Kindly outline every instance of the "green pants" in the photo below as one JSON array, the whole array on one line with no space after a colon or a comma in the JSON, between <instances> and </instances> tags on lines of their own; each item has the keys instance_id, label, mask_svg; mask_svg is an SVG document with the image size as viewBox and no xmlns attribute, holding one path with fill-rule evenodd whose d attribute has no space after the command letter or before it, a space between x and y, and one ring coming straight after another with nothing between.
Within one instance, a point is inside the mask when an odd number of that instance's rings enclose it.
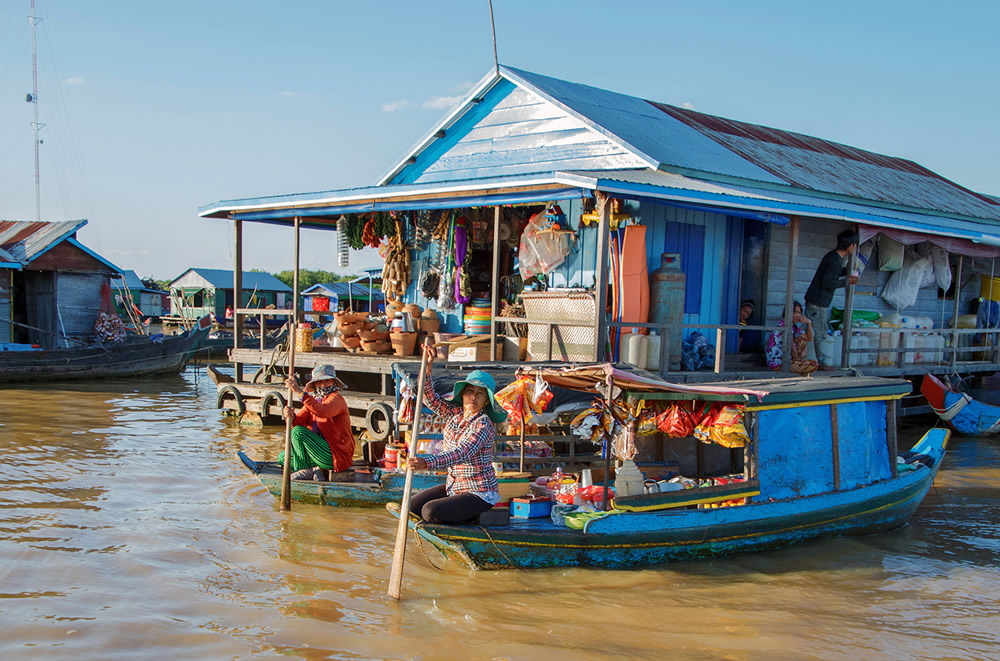
<instances>
[{"instance_id":1,"label":"green pants","mask_svg":"<svg viewBox=\"0 0 1000 661\"><path fill-rule=\"evenodd\" d=\"M316 466L329 470L333 470L333 462L331 452L328 444L324 438L304 426L295 426L292 430L290 443L291 447L290 469L292 472ZM278 457L278 462L283 464L284 458L283 450Z\"/></svg>"}]
</instances>

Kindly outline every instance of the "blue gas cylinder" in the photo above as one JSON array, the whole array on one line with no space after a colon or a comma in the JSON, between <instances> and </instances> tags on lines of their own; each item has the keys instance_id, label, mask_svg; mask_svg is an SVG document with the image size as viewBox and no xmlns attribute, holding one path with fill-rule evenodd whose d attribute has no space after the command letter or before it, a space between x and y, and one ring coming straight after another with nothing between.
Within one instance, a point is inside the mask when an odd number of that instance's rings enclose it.
<instances>
[{"instance_id":1,"label":"blue gas cylinder","mask_svg":"<svg viewBox=\"0 0 1000 661\"><path fill-rule=\"evenodd\" d=\"M679 324L683 323L686 277L681 268L681 254L665 253L661 257L661 265L650 274L650 323L661 323L674 324L678 327L669 330L665 337L669 342L669 349L660 349L667 350L670 369L675 370L680 368L683 331Z\"/></svg>"}]
</instances>

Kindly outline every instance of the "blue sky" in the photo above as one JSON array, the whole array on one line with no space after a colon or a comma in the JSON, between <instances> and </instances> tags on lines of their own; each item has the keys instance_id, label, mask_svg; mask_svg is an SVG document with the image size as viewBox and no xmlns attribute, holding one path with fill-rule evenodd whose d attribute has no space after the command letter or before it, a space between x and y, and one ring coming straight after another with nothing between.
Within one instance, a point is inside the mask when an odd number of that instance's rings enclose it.
<instances>
[{"instance_id":1,"label":"blue sky","mask_svg":"<svg viewBox=\"0 0 1000 661\"><path fill-rule=\"evenodd\" d=\"M232 268L231 223L197 218L197 207L223 199L333 189L373 183L450 108L450 103L490 70L493 58L487 0L396 2L177 0L169 2L36 0L39 17L39 107L42 123L42 217L48 219L89 218L78 238L119 266L162 279L174 278L189 267ZM494 0L500 61L515 67L732 118L797 131L912 160L974 190L1000 195L1000 38L1000 2L844 1L839 3L746 1L632 2ZM3 0L0 9L0 218L34 218L31 106L22 99L31 88L28 0ZM248 225L244 266L278 272L292 265L292 236L287 229ZM304 232L302 267L335 270L335 233ZM349 272L378 264L377 256L353 254Z\"/></svg>"}]
</instances>

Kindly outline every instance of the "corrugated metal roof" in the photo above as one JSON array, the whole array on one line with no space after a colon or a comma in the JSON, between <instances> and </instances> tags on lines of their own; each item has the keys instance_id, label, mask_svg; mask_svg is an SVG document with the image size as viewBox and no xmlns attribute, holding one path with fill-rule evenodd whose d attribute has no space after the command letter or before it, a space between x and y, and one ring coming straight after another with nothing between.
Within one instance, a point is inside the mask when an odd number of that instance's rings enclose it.
<instances>
[{"instance_id":1,"label":"corrugated metal roof","mask_svg":"<svg viewBox=\"0 0 1000 661\"><path fill-rule=\"evenodd\" d=\"M71 237L81 228L87 224L87 219L51 222L47 221L28 221L0 220L0 247L11 257L22 265L26 265L55 245Z\"/></svg>"},{"instance_id":2,"label":"corrugated metal roof","mask_svg":"<svg viewBox=\"0 0 1000 661\"><path fill-rule=\"evenodd\" d=\"M301 293L306 296L313 295L318 295L335 296L344 298L348 298L349 296L366 298L373 293L376 301L382 300L383 296L380 290L370 290L367 286L357 283L338 282L334 283L318 283L308 288Z\"/></svg>"},{"instance_id":3,"label":"corrugated metal roof","mask_svg":"<svg viewBox=\"0 0 1000 661\"><path fill-rule=\"evenodd\" d=\"M656 160L661 169L683 169L800 188L920 209L1000 220L1000 205L909 160L879 154L802 134L736 121L515 69L503 67L501 74L572 110L593 123L595 129L618 136L638 151Z\"/></svg>"},{"instance_id":4,"label":"corrugated metal roof","mask_svg":"<svg viewBox=\"0 0 1000 661\"><path fill-rule=\"evenodd\" d=\"M958 219L936 214L910 212L812 196L807 194L772 190L737 184L707 181L672 173L636 170L579 172L565 173L577 177L593 177L592 186L611 195L657 198L685 203L718 205L721 214L728 207L780 214L842 219L877 226L901 228L925 233L946 235L994 245L1000 245L1000 224Z\"/></svg>"},{"instance_id":5,"label":"corrugated metal roof","mask_svg":"<svg viewBox=\"0 0 1000 661\"><path fill-rule=\"evenodd\" d=\"M244 290L249 290L285 292L291 292L292 289L269 273L254 271L243 271L242 284ZM221 269L191 268L186 271L180 276L174 279L174 282L188 273L195 273L205 280L217 289L233 289L234 271Z\"/></svg>"}]
</instances>

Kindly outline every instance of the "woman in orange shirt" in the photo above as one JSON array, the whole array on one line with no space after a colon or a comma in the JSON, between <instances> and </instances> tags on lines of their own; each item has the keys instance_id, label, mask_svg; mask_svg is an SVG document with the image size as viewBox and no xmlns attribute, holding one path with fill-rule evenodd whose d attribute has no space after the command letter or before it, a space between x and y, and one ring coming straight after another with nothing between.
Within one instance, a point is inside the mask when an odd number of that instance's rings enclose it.
<instances>
[{"instance_id":1,"label":"woman in orange shirt","mask_svg":"<svg viewBox=\"0 0 1000 661\"><path fill-rule=\"evenodd\" d=\"M328 365L320 365L313 370L310 381L302 388L294 378L287 379L284 384L296 394L301 394L302 408L294 414L291 438L291 479L324 481L328 478L327 471L341 472L349 470L353 462L355 442L346 401L339 391L347 387L336 375L335 367ZM293 415L292 407L285 407L286 418ZM279 454L279 463L284 461L284 452Z\"/></svg>"}]
</instances>

